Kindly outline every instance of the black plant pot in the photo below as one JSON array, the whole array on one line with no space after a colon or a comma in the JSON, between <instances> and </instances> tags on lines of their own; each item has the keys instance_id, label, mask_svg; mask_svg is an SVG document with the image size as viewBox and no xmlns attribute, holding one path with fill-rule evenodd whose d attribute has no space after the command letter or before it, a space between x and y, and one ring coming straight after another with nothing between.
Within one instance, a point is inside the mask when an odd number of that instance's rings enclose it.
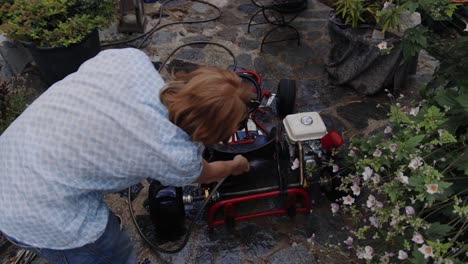
<instances>
[{"instance_id":1,"label":"black plant pot","mask_svg":"<svg viewBox=\"0 0 468 264\"><path fill-rule=\"evenodd\" d=\"M96 29L85 37L82 42L66 47L59 47L55 48L47 47L40 47L30 44L24 43L30 52L45 82L49 85L51 85L67 76L68 75L76 71L82 63L98 54L101 50L98 30Z\"/></svg>"},{"instance_id":2,"label":"black plant pot","mask_svg":"<svg viewBox=\"0 0 468 264\"><path fill-rule=\"evenodd\" d=\"M351 87L361 94L368 95L373 95L387 88L396 93L401 89L405 87L407 78L409 74L414 74L417 63L417 56L408 61L404 61L402 47L400 38L390 34L385 40L392 48L390 53L384 55L377 47L378 43L382 41L371 38L374 27L365 25L355 28L349 26L343 25L341 21L331 15L328 25L331 43L331 48L326 65L326 69L333 84Z\"/></svg>"}]
</instances>

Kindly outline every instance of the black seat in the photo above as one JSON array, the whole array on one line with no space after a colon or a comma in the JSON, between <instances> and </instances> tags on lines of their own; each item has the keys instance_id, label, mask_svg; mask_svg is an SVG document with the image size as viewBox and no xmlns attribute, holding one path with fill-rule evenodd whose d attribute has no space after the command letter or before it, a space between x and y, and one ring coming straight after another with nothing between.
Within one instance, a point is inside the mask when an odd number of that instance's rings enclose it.
<instances>
[{"instance_id":1,"label":"black seat","mask_svg":"<svg viewBox=\"0 0 468 264\"><path fill-rule=\"evenodd\" d=\"M263 51L263 46L264 44L280 42L290 40L297 40L297 44L300 45L300 35L296 28L289 24L299 15L299 13L307 8L307 0L273 0L267 1L251 0L252 4L260 8L251 18L248 24L248 31L250 34L250 27L253 26L265 24L270 24L275 26L265 33L261 43L261 51ZM269 41L266 41L269 35L282 28L288 28L294 35L294 37L285 37ZM253 23L255 17L260 14L262 14L265 22Z\"/></svg>"}]
</instances>

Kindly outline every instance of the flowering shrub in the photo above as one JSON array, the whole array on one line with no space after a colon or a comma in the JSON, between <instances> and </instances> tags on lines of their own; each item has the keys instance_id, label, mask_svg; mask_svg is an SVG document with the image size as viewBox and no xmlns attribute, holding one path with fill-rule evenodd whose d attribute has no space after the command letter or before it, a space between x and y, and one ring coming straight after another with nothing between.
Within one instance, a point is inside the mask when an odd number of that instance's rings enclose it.
<instances>
[{"instance_id":1,"label":"flowering shrub","mask_svg":"<svg viewBox=\"0 0 468 264\"><path fill-rule=\"evenodd\" d=\"M447 120L444 111L425 102L413 107L406 107L398 103L390 108L390 124L381 132L369 138L360 138L352 139L346 159L349 165L346 175L343 175L341 185L338 190L348 193L331 205L332 212L336 215L350 217L353 224L349 229L349 237L343 242L358 258L375 263L395 263L400 262L423 263L466 263L468 243L466 244L468 223L467 186L468 170L460 170L455 166L466 153L465 147L467 140L466 135L455 136L443 128Z\"/></svg>"}]
</instances>

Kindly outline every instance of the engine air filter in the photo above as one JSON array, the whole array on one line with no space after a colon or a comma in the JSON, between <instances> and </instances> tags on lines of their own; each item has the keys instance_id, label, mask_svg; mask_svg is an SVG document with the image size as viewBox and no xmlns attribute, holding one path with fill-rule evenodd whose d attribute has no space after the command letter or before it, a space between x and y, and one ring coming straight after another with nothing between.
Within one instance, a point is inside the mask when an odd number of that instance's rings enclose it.
<instances>
[{"instance_id":1,"label":"engine air filter","mask_svg":"<svg viewBox=\"0 0 468 264\"><path fill-rule=\"evenodd\" d=\"M317 139L321 139L327 132L326 127L320 115L316 112L305 112L303 113L299 113L286 116L283 120L283 123L288 136L288 139L292 142L312 140Z\"/></svg>"}]
</instances>

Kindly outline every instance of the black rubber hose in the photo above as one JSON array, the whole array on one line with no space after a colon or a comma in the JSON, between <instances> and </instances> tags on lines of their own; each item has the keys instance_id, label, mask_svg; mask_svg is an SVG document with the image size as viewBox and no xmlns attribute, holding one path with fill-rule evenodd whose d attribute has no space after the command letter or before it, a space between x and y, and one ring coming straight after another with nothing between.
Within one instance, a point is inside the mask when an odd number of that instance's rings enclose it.
<instances>
[{"instance_id":1,"label":"black rubber hose","mask_svg":"<svg viewBox=\"0 0 468 264\"><path fill-rule=\"evenodd\" d=\"M168 26L179 24L187 24L202 23L216 20L221 16L222 12L219 7L213 4L204 1L198 0L192 0L192 2L197 2L208 5L212 7L218 11L217 15L213 18L206 19L202 20L196 20L182 21L170 23L159 26L161 22L163 13L164 6L168 3L175 0L166 0L161 6L159 12L159 16L158 20L156 24L152 29L145 33L139 36L130 39L109 43L105 43L101 44L101 47L106 47L129 43L140 39L145 38L139 44L136 48L141 48L144 42L146 42L150 36L154 34L157 31Z\"/></svg>"},{"instance_id":2,"label":"black rubber hose","mask_svg":"<svg viewBox=\"0 0 468 264\"><path fill-rule=\"evenodd\" d=\"M219 46L220 47L226 50L231 56L233 60L234 69L237 65L237 61L235 56L231 50L230 50L225 46L221 44L213 42L205 41L194 41L196 42L192 42L184 44L179 46L171 52L164 62L161 64L158 70L160 72L171 57L180 49L187 46L192 45L206 44Z\"/></svg>"}]
</instances>

